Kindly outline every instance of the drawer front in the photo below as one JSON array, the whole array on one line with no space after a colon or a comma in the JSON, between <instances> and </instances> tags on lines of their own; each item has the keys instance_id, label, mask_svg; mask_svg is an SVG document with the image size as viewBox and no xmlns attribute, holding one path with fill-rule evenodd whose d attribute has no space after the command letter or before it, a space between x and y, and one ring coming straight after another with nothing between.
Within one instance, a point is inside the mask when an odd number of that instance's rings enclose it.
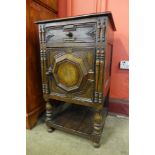
<instances>
[{"instance_id":1,"label":"drawer front","mask_svg":"<svg viewBox=\"0 0 155 155\"><path fill-rule=\"evenodd\" d=\"M72 42L75 46L77 45L78 47L80 43L95 43L96 37L96 23L90 22L86 22L88 23L82 23L68 24L64 25L50 26L46 27L45 32L46 43L48 47L58 47L67 45L71 45Z\"/></svg>"},{"instance_id":2,"label":"drawer front","mask_svg":"<svg viewBox=\"0 0 155 155\"><path fill-rule=\"evenodd\" d=\"M89 100L91 103L93 100L94 80L94 67L95 49L93 48L73 48L75 49L69 48L49 48L48 50L47 48L48 63L49 81L50 95L53 95L65 97L73 99Z\"/></svg>"}]
</instances>

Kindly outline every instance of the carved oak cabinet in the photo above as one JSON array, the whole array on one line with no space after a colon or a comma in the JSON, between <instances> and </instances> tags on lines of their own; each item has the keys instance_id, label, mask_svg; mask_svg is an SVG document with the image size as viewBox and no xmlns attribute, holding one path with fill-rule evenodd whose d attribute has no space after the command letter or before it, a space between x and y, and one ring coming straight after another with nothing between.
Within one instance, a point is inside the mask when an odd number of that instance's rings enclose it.
<instances>
[{"instance_id":1,"label":"carved oak cabinet","mask_svg":"<svg viewBox=\"0 0 155 155\"><path fill-rule=\"evenodd\" d=\"M42 75L42 87L44 98L46 101L46 122L49 132L51 132L55 129L57 129L83 136L93 141L95 147L99 147L106 115L107 115L108 99L110 87L110 82L112 58L113 40L113 33L116 29L113 20L111 12L103 12L105 13L92 14L80 16L65 18L51 20L39 21L36 22L39 28L40 48L41 65Z\"/></svg>"}]
</instances>

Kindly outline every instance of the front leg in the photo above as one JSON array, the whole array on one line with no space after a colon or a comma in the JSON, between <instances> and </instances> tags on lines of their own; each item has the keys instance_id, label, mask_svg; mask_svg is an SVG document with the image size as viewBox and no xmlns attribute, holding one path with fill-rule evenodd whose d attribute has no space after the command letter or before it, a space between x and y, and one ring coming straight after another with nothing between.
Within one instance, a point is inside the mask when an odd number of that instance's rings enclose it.
<instances>
[{"instance_id":1,"label":"front leg","mask_svg":"<svg viewBox=\"0 0 155 155\"><path fill-rule=\"evenodd\" d=\"M94 116L93 125L94 123L93 127L94 127L93 131L94 129L92 139L94 147L99 147L100 146L100 142L103 129L103 120L102 107L98 107L95 112Z\"/></svg>"},{"instance_id":2,"label":"front leg","mask_svg":"<svg viewBox=\"0 0 155 155\"><path fill-rule=\"evenodd\" d=\"M47 128L48 132L53 132L54 130L54 128L50 127L49 124L52 120L53 112L53 107L51 102L49 101L47 101L46 104L46 123L48 130Z\"/></svg>"}]
</instances>

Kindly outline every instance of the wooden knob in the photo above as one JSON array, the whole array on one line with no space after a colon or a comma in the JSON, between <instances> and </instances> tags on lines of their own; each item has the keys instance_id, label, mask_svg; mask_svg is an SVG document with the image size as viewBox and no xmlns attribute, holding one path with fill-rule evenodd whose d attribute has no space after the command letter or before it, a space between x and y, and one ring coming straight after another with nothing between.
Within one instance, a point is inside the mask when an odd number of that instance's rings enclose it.
<instances>
[{"instance_id":1,"label":"wooden knob","mask_svg":"<svg viewBox=\"0 0 155 155\"><path fill-rule=\"evenodd\" d=\"M66 34L68 37L73 37L73 33L72 32L68 32L70 33Z\"/></svg>"}]
</instances>

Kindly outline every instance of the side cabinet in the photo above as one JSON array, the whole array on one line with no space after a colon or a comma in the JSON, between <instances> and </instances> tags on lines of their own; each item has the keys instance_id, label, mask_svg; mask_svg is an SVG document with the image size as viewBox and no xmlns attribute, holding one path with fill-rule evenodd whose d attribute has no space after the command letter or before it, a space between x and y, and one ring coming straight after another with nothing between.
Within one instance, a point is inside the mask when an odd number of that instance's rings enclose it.
<instances>
[{"instance_id":1,"label":"side cabinet","mask_svg":"<svg viewBox=\"0 0 155 155\"><path fill-rule=\"evenodd\" d=\"M41 21L36 22L38 25L39 30L41 66L42 74L42 87L44 98L47 102L46 107L46 122L49 133L55 129L58 129L77 134L88 138L92 140L96 146L100 146L100 140L107 112L108 102L108 98L110 87L110 82L112 58L113 40L113 33L116 29L113 20L112 15L109 11L104 13L94 14L68 18L51 20ZM57 116L55 110L62 105L71 105L63 109ZM55 104L58 100L59 106Z\"/></svg>"}]
</instances>

